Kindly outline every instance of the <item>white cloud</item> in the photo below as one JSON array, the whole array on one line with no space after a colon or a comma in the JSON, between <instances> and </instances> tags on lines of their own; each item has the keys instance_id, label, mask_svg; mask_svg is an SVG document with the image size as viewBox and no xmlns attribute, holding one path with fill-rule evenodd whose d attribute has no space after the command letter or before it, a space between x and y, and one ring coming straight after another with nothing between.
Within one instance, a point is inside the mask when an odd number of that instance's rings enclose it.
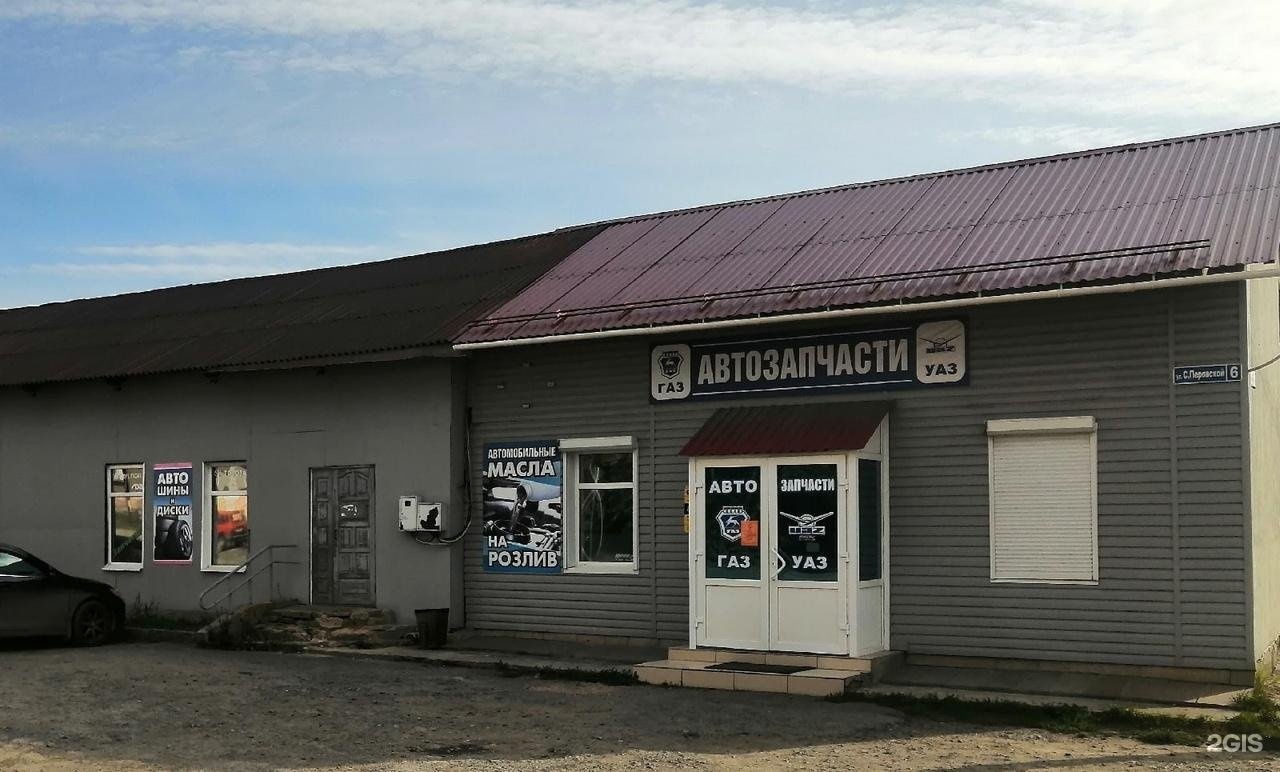
<instances>
[{"instance_id":1,"label":"white cloud","mask_svg":"<svg viewBox=\"0 0 1280 772\"><path fill-rule=\"evenodd\" d=\"M967 131L954 131L945 135L948 139L961 142L976 139L994 142L1010 143L1047 152L1084 150L1159 138L1161 132L1155 131L1144 132L1121 128L1072 124L1053 124L1049 125L1020 125L997 127Z\"/></svg>"},{"instance_id":2,"label":"white cloud","mask_svg":"<svg viewBox=\"0 0 1280 772\"><path fill-rule=\"evenodd\" d=\"M1280 23L1280 4L1248 0L994 0L985 4L914 2L842 11L680 1L530 0L220 0L6 0L0 19L50 17L70 22L211 30L243 34L238 45L189 47L174 56L184 61L233 61L244 68L354 73L369 77L455 75L462 71L529 80L626 81L641 79L719 84L771 84L827 92L916 93L987 101L1029 110L1062 110L1091 115L1197 115L1252 120L1275 105L1280 59L1274 55L1274 30Z\"/></svg>"},{"instance_id":3,"label":"white cloud","mask_svg":"<svg viewBox=\"0 0 1280 772\"><path fill-rule=\"evenodd\" d=\"M86 258L103 258L39 263L29 266L31 273L77 279L95 279L105 277L156 280L147 283L153 286L179 281L207 281L279 273L393 257L394 253L384 247L343 245L312 245L271 242L216 242L203 244L100 245L77 247L73 252Z\"/></svg>"}]
</instances>

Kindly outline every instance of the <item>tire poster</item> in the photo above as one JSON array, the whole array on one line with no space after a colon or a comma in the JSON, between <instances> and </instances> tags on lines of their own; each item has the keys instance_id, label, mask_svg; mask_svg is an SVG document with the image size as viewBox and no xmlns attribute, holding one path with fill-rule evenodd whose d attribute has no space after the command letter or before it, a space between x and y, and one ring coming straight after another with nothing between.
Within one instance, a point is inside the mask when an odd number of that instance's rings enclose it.
<instances>
[{"instance_id":1,"label":"tire poster","mask_svg":"<svg viewBox=\"0 0 1280 772\"><path fill-rule=\"evenodd\" d=\"M157 463L152 466L152 482L151 497L154 522L154 543L153 562L159 564L188 564L192 561L194 536L192 488L193 484L193 464L189 462Z\"/></svg>"},{"instance_id":2,"label":"tire poster","mask_svg":"<svg viewBox=\"0 0 1280 772\"><path fill-rule=\"evenodd\" d=\"M483 506L483 567L486 572L544 574L559 574L562 566L562 482L563 464L558 441L537 441L494 443L484 445Z\"/></svg>"}]
</instances>

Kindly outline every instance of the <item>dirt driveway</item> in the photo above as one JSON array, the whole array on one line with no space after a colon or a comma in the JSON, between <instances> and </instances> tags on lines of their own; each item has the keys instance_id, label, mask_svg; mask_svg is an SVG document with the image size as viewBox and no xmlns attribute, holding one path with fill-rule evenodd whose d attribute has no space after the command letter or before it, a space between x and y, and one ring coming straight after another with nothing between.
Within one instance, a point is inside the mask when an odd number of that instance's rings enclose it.
<instances>
[{"instance_id":1,"label":"dirt driveway","mask_svg":"<svg viewBox=\"0 0 1280 772\"><path fill-rule=\"evenodd\" d=\"M7 647L0 651L0 769L370 769L694 769L707 770L826 769L977 770L1050 769L1277 769L1280 759L1210 754L1193 749L906 719L894 711L864 704L834 704L807 698L511 678L487 671L288 654L208 651L170 644L122 644L91 650Z\"/></svg>"}]
</instances>

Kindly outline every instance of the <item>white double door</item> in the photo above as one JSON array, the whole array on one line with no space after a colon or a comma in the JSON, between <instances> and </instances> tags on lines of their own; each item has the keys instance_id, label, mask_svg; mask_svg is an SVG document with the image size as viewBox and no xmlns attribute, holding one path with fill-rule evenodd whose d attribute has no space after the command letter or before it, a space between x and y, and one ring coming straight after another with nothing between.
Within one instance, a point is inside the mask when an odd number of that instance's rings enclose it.
<instances>
[{"instance_id":1,"label":"white double door","mask_svg":"<svg viewBox=\"0 0 1280 772\"><path fill-rule=\"evenodd\" d=\"M695 492L691 551L693 639L702 646L847 655L850 650L850 621L849 586L853 571L851 559L853 541L848 516L852 500L848 477L849 455L695 460L692 465Z\"/></svg>"}]
</instances>

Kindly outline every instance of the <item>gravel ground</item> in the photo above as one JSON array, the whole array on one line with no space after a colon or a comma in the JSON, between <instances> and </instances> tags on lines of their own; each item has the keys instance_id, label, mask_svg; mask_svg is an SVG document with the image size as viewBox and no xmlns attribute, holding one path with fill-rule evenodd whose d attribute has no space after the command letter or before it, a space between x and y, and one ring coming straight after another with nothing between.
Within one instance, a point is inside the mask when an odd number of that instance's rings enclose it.
<instances>
[{"instance_id":1,"label":"gravel ground","mask_svg":"<svg viewBox=\"0 0 1280 772\"><path fill-rule=\"evenodd\" d=\"M909 719L894 711L865 704L836 704L796 697L510 678L490 671L290 654L207 651L179 645L146 643L81 650L59 647L6 646L0 653L0 768L53 770L254 769L402 770L431 768L492 770L557 769L615 770L656 769L739 770L807 769L983 770L1048 769L1203 770L1280 769L1280 759L1148 745L1129 740L1071 737L1030 730L1006 730Z\"/></svg>"}]
</instances>

